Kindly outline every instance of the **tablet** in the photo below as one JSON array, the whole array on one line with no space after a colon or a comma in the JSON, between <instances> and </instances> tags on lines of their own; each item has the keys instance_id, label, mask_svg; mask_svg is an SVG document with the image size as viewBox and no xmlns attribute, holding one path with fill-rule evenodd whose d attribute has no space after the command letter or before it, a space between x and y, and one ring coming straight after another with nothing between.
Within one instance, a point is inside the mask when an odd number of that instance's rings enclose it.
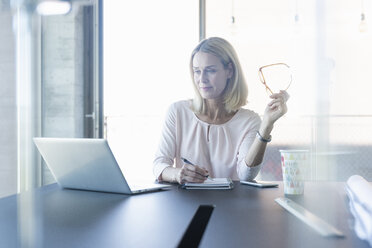
<instances>
[{"instance_id":1,"label":"tablet","mask_svg":"<svg viewBox=\"0 0 372 248\"><path fill-rule=\"evenodd\" d=\"M253 180L251 181L240 181L241 185L242 184L258 187L263 188L273 187L277 187L279 185L276 183L264 181L259 181Z\"/></svg>"}]
</instances>

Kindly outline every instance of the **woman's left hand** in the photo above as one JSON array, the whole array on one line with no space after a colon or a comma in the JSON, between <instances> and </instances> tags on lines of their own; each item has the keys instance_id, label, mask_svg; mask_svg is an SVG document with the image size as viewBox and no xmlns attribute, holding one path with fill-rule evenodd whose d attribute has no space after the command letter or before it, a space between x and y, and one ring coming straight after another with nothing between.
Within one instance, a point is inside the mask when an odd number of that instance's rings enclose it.
<instances>
[{"instance_id":1,"label":"woman's left hand","mask_svg":"<svg viewBox=\"0 0 372 248\"><path fill-rule=\"evenodd\" d=\"M263 116L264 122L265 122L269 125L272 125L281 117L287 112L287 107L286 103L289 98L289 94L286 91L282 90L278 93L274 93L269 97L273 99L272 100L267 106L265 110L264 117Z\"/></svg>"}]
</instances>

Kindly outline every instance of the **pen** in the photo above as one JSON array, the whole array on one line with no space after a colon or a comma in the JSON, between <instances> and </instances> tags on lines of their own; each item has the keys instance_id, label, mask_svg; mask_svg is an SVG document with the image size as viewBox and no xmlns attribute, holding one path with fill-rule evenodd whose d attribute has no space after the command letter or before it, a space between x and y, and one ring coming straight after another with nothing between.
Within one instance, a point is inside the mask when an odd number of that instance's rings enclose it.
<instances>
[{"instance_id":1,"label":"pen","mask_svg":"<svg viewBox=\"0 0 372 248\"><path fill-rule=\"evenodd\" d=\"M181 158L181 159L184 163L189 164L193 166L196 166L188 160L184 158ZM212 179L208 177L210 176L209 175L205 176L207 178Z\"/></svg>"}]
</instances>

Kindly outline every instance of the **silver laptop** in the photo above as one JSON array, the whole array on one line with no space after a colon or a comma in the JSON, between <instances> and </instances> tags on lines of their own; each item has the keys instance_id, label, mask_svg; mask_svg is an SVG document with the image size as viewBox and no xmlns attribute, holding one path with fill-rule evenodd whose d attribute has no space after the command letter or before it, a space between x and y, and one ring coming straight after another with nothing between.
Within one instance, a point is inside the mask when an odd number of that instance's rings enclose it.
<instances>
[{"instance_id":1,"label":"silver laptop","mask_svg":"<svg viewBox=\"0 0 372 248\"><path fill-rule=\"evenodd\" d=\"M64 188L86 190L108 192L117 193L132 194L158 190L171 186L162 184L150 183L147 185L128 185L127 181L124 176L106 140L104 139L65 138L34 138L34 142L54 177L59 185Z\"/></svg>"}]
</instances>

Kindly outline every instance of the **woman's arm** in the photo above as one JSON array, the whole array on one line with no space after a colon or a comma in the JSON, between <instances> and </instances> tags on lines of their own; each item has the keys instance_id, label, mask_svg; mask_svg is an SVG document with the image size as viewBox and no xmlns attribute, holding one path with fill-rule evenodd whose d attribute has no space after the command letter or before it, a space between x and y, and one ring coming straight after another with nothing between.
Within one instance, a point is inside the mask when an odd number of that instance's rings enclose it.
<instances>
[{"instance_id":1,"label":"woman's arm","mask_svg":"<svg viewBox=\"0 0 372 248\"><path fill-rule=\"evenodd\" d=\"M173 103L169 108L166 115L164 123L162 129L160 140L153 164L153 172L157 180L162 181L166 181L171 182L171 180L166 180L166 178L162 178L162 174L166 168L173 168L174 160L176 152L176 108Z\"/></svg>"},{"instance_id":2,"label":"woman's arm","mask_svg":"<svg viewBox=\"0 0 372 248\"><path fill-rule=\"evenodd\" d=\"M263 158L267 144L271 139L270 133L273 130L274 124L277 120L287 112L287 108L286 103L289 97L288 93L286 91L282 91L279 93L277 93L270 96L273 100L268 104L265 110L264 116L257 134L255 139L248 152L245 158L245 162L248 167L254 167L262 163Z\"/></svg>"},{"instance_id":3,"label":"woman's arm","mask_svg":"<svg viewBox=\"0 0 372 248\"><path fill-rule=\"evenodd\" d=\"M163 127L159 145L155 158L153 165L153 171L155 176L159 181L163 181L175 183L177 182L181 184L185 182L204 182L209 172L205 170L196 165L184 164L182 168L177 168L173 167L174 159L176 155L177 144L176 133L176 122L181 120L177 119L177 107L174 103L169 109Z\"/></svg>"},{"instance_id":4,"label":"woman's arm","mask_svg":"<svg viewBox=\"0 0 372 248\"><path fill-rule=\"evenodd\" d=\"M273 125L269 125L262 122L260 127L258 131L260 136L263 138L261 140L257 134L256 137L253 142L245 158L245 162L248 167L253 167L258 165L262 163L263 158L266 148L268 142L262 141L265 140L269 140L271 139L270 134L273 128Z\"/></svg>"}]
</instances>

